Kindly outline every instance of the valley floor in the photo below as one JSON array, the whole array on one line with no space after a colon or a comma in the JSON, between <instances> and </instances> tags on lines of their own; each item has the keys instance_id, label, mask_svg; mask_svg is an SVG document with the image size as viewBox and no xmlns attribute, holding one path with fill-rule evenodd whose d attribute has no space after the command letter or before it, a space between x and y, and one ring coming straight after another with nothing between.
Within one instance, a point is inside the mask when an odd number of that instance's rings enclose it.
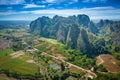
<instances>
[{"instance_id":1,"label":"valley floor","mask_svg":"<svg viewBox=\"0 0 120 80\"><path fill-rule=\"evenodd\" d=\"M33 78L31 79L36 80L36 79L41 80L49 79L53 80L55 79L57 80L59 78L62 80L67 80L86 79L103 80L107 80L110 78L114 78L114 74L116 74L118 75L115 75L115 79L118 80L120 79L119 76L120 67L117 62L119 61L112 56L113 55L105 54L100 55L95 59L89 58L85 55L80 52L80 51L68 48L63 44L59 42L56 40L48 38L45 38L33 35L28 33L28 31L22 29L19 31L14 31L14 28L12 33L11 31L11 34L6 34L3 29L3 31L1 35L5 37L12 36L12 38L10 38L10 41L4 38L0 38L0 44L3 44L3 49L0 45L1 50L0 51L0 71L5 73L0 74L0 80L16 80L15 78L19 79L24 78L26 78L25 76L27 76L27 79ZM113 73L113 76L110 76L112 75ZM103 77L103 79L100 78ZM11 28L10 31L12 30ZM96 64L95 62L96 60Z\"/></svg>"}]
</instances>

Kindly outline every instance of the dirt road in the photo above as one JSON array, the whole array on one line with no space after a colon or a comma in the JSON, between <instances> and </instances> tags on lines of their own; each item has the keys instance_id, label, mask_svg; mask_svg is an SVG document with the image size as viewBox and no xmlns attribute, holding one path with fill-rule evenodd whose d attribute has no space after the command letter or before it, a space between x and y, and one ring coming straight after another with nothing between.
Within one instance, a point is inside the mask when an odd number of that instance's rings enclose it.
<instances>
[{"instance_id":1,"label":"dirt road","mask_svg":"<svg viewBox=\"0 0 120 80\"><path fill-rule=\"evenodd\" d=\"M69 62L67 62L64 60L54 56L46 53L47 52L43 52L42 54L47 55L51 57L59 60L66 63L67 64L76 68L82 70L82 71L87 73L95 78L97 77L97 75L89 70L83 68L73 64Z\"/></svg>"},{"instance_id":2,"label":"dirt road","mask_svg":"<svg viewBox=\"0 0 120 80\"><path fill-rule=\"evenodd\" d=\"M98 56L98 57L100 61L97 65L99 66L100 64L104 63L103 58L102 60L101 56Z\"/></svg>"}]
</instances>

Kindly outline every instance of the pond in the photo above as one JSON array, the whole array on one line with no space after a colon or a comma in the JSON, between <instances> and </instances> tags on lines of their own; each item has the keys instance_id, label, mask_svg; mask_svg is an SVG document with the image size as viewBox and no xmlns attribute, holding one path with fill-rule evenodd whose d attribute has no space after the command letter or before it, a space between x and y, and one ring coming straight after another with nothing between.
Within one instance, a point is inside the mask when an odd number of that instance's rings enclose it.
<instances>
[{"instance_id":1,"label":"pond","mask_svg":"<svg viewBox=\"0 0 120 80\"><path fill-rule=\"evenodd\" d=\"M56 70L58 71L55 73L59 74L61 71L60 66L57 64L53 63L49 66L52 68Z\"/></svg>"}]
</instances>

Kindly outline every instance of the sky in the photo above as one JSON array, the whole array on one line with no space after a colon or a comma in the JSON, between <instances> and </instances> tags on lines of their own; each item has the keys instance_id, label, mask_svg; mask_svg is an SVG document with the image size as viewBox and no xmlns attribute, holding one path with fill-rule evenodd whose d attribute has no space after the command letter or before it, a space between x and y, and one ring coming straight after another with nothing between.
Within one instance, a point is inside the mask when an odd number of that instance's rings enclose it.
<instances>
[{"instance_id":1,"label":"sky","mask_svg":"<svg viewBox=\"0 0 120 80\"><path fill-rule=\"evenodd\" d=\"M85 14L89 16L91 20L92 18L94 20L105 19L116 20L120 20L120 0L0 0L0 20L33 20L39 17L44 16L48 16L52 18L54 15L58 15L66 17L68 16L81 14Z\"/></svg>"}]
</instances>

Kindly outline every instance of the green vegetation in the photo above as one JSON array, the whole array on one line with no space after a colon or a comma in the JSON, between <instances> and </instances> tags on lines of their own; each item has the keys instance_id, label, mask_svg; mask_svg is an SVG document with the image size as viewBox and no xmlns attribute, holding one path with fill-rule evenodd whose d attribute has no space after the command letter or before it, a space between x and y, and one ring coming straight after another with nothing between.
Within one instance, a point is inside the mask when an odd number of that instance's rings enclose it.
<instances>
[{"instance_id":1,"label":"green vegetation","mask_svg":"<svg viewBox=\"0 0 120 80\"><path fill-rule=\"evenodd\" d=\"M0 50L0 58L7 56L15 51L12 50L14 49L6 49L4 50Z\"/></svg>"},{"instance_id":2,"label":"green vegetation","mask_svg":"<svg viewBox=\"0 0 120 80\"><path fill-rule=\"evenodd\" d=\"M91 21L87 15L80 15L76 16L72 16L68 17L65 18L60 16L56 16L52 19L45 17L38 18L38 19L30 23L30 30L27 28L24 29L19 27L20 28L4 28L0 30L0 38L3 39L9 40L12 42L11 45L11 49L8 49L0 50L0 72L4 72L8 76L12 76L23 80L25 76L29 77L26 79L30 79L37 80L35 79L48 80L80 80L78 79L84 80L86 77L86 73L78 70L74 67L69 67L69 66L66 61L83 68L88 70L93 69L95 68L94 72L97 73L98 78L97 76L96 80L119 80L120 78L120 74L112 74L108 72L107 72L106 68L102 65L96 67L95 61L95 57L101 54L106 54L111 53L114 57L115 55L116 59L120 60L120 48L119 43L120 45L119 38L120 40L119 33L120 29L119 26L119 22L112 21L106 20L102 20L96 24ZM12 58L10 54L20 50L24 51L25 54L20 57L16 58ZM60 59L55 59L55 58L48 56L50 55ZM34 62L30 63L26 61L30 60ZM120 62L118 61L117 65L120 65ZM37 51L33 51L37 49L39 49ZM63 59L65 62L62 62ZM42 52L47 52L45 53Z\"/></svg>"},{"instance_id":3,"label":"green vegetation","mask_svg":"<svg viewBox=\"0 0 120 80\"><path fill-rule=\"evenodd\" d=\"M73 52L72 52L68 58L67 61L72 62L72 63L81 67L89 69L93 67L95 64L95 59L89 58L85 55L81 53Z\"/></svg>"},{"instance_id":4,"label":"green vegetation","mask_svg":"<svg viewBox=\"0 0 120 80\"><path fill-rule=\"evenodd\" d=\"M107 73L109 74L107 74L97 73L98 77L94 80L119 80L120 78L120 73L116 74Z\"/></svg>"},{"instance_id":5,"label":"green vegetation","mask_svg":"<svg viewBox=\"0 0 120 80\"><path fill-rule=\"evenodd\" d=\"M60 46L64 45L62 43L57 41L58 40L47 38L45 38L41 37L40 40L45 41L54 45L62 45Z\"/></svg>"},{"instance_id":6,"label":"green vegetation","mask_svg":"<svg viewBox=\"0 0 120 80\"><path fill-rule=\"evenodd\" d=\"M23 44L19 41L15 42L13 42L12 47L14 51L23 50L25 48Z\"/></svg>"},{"instance_id":7,"label":"green vegetation","mask_svg":"<svg viewBox=\"0 0 120 80\"><path fill-rule=\"evenodd\" d=\"M47 42L42 41L35 47L42 52L44 52L50 49L51 45Z\"/></svg>"},{"instance_id":8,"label":"green vegetation","mask_svg":"<svg viewBox=\"0 0 120 80\"><path fill-rule=\"evenodd\" d=\"M114 52L113 55L116 59L120 60L120 52Z\"/></svg>"},{"instance_id":9,"label":"green vegetation","mask_svg":"<svg viewBox=\"0 0 120 80\"><path fill-rule=\"evenodd\" d=\"M63 44L57 41L57 40L45 38L40 38L40 43L39 44L36 48L41 51L47 52L51 54L51 52L49 52L53 46L55 49L55 51L54 49L52 53L55 53L52 55L59 53L67 57L67 60L65 61L68 61L72 63L81 67L89 69L93 67L95 64L95 60L91 58L89 58L84 54L83 54L78 50L76 50L68 48Z\"/></svg>"},{"instance_id":10,"label":"green vegetation","mask_svg":"<svg viewBox=\"0 0 120 80\"><path fill-rule=\"evenodd\" d=\"M97 69L99 71L104 72L108 72L106 68L102 65L99 65Z\"/></svg>"},{"instance_id":11,"label":"green vegetation","mask_svg":"<svg viewBox=\"0 0 120 80\"><path fill-rule=\"evenodd\" d=\"M0 65L3 65L1 66L0 67L1 72L2 71L6 71L4 72L9 71L10 74L15 73L17 73L19 75L30 75L35 76L35 75L37 72L37 65L31 64L26 62L26 60L32 59L31 58L27 56L23 56L22 58L14 58L10 57L9 53L10 54L14 52L12 49L4 49L6 50L1 50L0 53Z\"/></svg>"},{"instance_id":12,"label":"green vegetation","mask_svg":"<svg viewBox=\"0 0 120 80\"><path fill-rule=\"evenodd\" d=\"M49 38L52 38L57 40L65 44L68 48L77 49L81 52L87 55L87 57L94 57L104 53L105 54L112 53L113 51L118 52L120 51L120 39L119 35L120 29L120 22L118 21L104 20L100 20L97 24L91 21L90 22L89 16L85 15L78 15L76 16L63 17L59 16L54 16L53 19L52 19L48 17L41 17L32 22L31 21L30 28L30 32L34 34L38 35L42 37ZM53 41L50 39L50 40L52 43L56 43L57 42Z\"/></svg>"}]
</instances>

